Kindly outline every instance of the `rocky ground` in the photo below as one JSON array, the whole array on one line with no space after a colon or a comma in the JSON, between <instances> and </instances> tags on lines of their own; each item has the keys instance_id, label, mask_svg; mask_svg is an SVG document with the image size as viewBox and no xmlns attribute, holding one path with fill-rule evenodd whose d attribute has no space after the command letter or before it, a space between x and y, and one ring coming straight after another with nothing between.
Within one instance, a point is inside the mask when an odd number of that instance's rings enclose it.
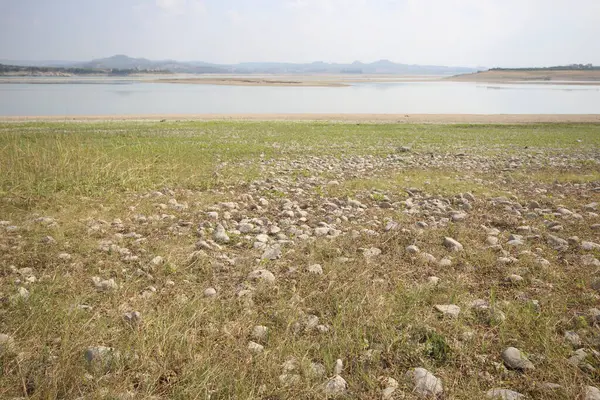
<instances>
[{"instance_id":1,"label":"rocky ground","mask_svg":"<svg viewBox=\"0 0 600 400\"><path fill-rule=\"evenodd\" d=\"M573 150L552 144L548 146L522 147L492 152L485 142L461 150L445 145L416 149L408 143L338 156L308 151L304 154L222 161L214 169L215 185L201 189L178 186L127 191L117 194L72 197L70 202L15 210L16 199L6 194L4 208L10 218L0 222L0 398L160 399L177 398L311 399L335 397L353 399L600 399L600 150L595 143ZM220 179L221 171L231 168L257 171L245 180ZM296 148L298 143L281 143L281 148ZM354 148L341 140L331 146Z\"/></svg>"}]
</instances>

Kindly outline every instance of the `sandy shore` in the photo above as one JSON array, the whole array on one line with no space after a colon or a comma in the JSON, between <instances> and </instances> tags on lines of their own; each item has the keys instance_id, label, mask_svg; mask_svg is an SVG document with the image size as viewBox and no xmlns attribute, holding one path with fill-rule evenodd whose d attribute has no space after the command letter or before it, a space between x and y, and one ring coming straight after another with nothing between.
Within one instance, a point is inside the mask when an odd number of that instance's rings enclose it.
<instances>
[{"instance_id":1,"label":"sandy shore","mask_svg":"<svg viewBox=\"0 0 600 400\"><path fill-rule=\"evenodd\" d=\"M50 122L73 121L190 121L226 121L230 120L249 121L326 121L359 122L400 123L538 123L600 123L600 114L491 114L487 115L483 114L166 114L162 115L102 115L80 116L0 116L0 122L15 122L46 121Z\"/></svg>"},{"instance_id":2,"label":"sandy shore","mask_svg":"<svg viewBox=\"0 0 600 400\"><path fill-rule=\"evenodd\" d=\"M522 84L526 83L545 84L585 85L600 85L600 70L583 70L553 71L541 70L529 71L491 70L488 71L470 74L466 74L445 78L447 80L459 82L476 82L489 83Z\"/></svg>"}]
</instances>

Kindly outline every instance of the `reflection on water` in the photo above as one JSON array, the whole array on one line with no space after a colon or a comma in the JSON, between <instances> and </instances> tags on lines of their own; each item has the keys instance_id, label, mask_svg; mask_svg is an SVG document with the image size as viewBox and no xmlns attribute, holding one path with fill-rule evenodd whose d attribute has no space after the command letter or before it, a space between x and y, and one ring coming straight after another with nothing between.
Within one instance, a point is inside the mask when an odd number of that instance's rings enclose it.
<instances>
[{"instance_id":1,"label":"reflection on water","mask_svg":"<svg viewBox=\"0 0 600 400\"><path fill-rule=\"evenodd\" d=\"M349 87L274 87L177 84L136 82L121 80L109 84L90 80L82 84L0 84L0 115L8 116L43 115L181 114L222 113L380 113L499 114L600 114L600 87L545 84L489 84L454 82L374 82L356 83Z\"/></svg>"}]
</instances>

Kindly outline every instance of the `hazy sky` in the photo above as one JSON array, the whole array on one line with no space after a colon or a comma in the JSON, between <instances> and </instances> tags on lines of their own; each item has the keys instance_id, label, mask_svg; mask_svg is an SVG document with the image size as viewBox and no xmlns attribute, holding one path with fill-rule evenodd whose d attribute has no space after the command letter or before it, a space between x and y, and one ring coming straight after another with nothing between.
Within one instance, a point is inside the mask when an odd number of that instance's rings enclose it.
<instances>
[{"instance_id":1,"label":"hazy sky","mask_svg":"<svg viewBox=\"0 0 600 400\"><path fill-rule=\"evenodd\" d=\"M243 61L338 62L389 60L402 63L477 66L525 66L588 63L600 64L600 0L0 0L0 59L39 60L86 60L119 54L154 59L192 60L222 63L235 63Z\"/></svg>"}]
</instances>

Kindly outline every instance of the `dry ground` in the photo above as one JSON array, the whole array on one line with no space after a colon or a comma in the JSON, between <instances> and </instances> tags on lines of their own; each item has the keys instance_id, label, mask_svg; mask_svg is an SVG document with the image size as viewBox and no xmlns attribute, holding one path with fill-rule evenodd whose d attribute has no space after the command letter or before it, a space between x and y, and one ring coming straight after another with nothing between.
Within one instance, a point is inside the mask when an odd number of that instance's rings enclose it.
<instances>
[{"instance_id":1,"label":"dry ground","mask_svg":"<svg viewBox=\"0 0 600 400\"><path fill-rule=\"evenodd\" d=\"M463 125L361 124L302 122L129 122L45 123L1 123L0 129L0 335L0 398L51 399L322 399L334 397L349 399L478 399L500 395L536 399L592 399L600 378L600 143L600 124ZM517 361L502 353L510 347L517 348ZM414 368L426 368L423 379L414 379Z\"/></svg>"}]
</instances>

